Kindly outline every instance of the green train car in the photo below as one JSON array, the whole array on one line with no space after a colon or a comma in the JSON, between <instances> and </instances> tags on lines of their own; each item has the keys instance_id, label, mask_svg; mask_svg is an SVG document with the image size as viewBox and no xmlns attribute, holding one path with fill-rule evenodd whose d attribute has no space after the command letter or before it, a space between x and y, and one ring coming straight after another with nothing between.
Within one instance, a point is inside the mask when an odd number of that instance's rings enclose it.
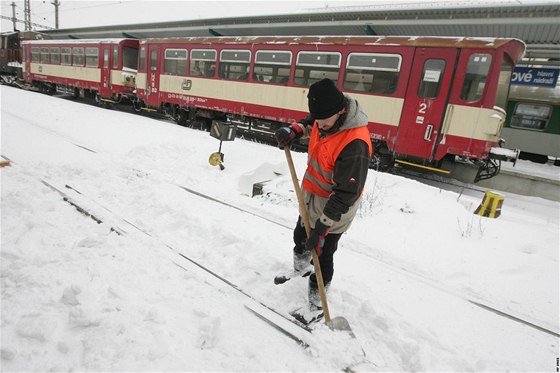
<instances>
[{"instance_id":1,"label":"green train car","mask_svg":"<svg viewBox=\"0 0 560 373\"><path fill-rule=\"evenodd\" d=\"M519 158L541 163L545 163L552 159L555 165L560 166L560 86L550 87L542 87L522 85L512 85L508 100L506 122L500 135L506 142L507 147L521 150Z\"/></svg>"}]
</instances>

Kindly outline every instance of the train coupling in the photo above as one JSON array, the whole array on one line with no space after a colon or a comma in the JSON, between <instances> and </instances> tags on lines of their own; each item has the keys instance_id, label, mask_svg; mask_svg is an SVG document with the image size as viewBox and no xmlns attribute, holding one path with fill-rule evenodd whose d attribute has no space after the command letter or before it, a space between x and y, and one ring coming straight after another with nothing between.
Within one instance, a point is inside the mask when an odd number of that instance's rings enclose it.
<instances>
[{"instance_id":1,"label":"train coupling","mask_svg":"<svg viewBox=\"0 0 560 373\"><path fill-rule=\"evenodd\" d=\"M511 149L500 147L494 147L490 149L489 158L502 161L513 162L514 167L518 158L520 153L520 149Z\"/></svg>"}]
</instances>

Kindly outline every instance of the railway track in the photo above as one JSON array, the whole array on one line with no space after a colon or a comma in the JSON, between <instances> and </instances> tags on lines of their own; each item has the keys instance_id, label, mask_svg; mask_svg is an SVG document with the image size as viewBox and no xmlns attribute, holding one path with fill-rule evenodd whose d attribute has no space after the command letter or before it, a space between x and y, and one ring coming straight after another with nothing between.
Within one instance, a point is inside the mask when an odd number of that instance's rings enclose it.
<instances>
[{"instance_id":1,"label":"railway track","mask_svg":"<svg viewBox=\"0 0 560 373\"><path fill-rule=\"evenodd\" d=\"M516 315L500 310L501 307L485 299L473 298L469 298L452 289L447 288L441 285L437 280L427 277L423 274L415 273L406 263L398 262L390 262L381 258L371 254L367 247L360 243L355 241L349 240L348 246L350 251L376 263L415 280L433 288L447 293L450 295L460 298L485 310L532 327L536 329L552 335L559 336L558 332L542 325L539 321L529 319L521 315ZM263 216L259 213L253 212L217 198L206 194L184 185L178 185L172 184L184 191L215 204L219 204L238 211L280 226L291 231L291 226L282 224L269 216ZM19 117L18 119L25 122L34 127L47 132L52 135L57 136L73 145L81 151L86 151L91 154L101 154L90 146L78 143L72 139L65 135L31 122ZM478 193L483 193L484 189L452 181L445 184L456 188L460 188ZM2 156L6 159L9 160L9 156ZM437 182L442 182L442 180L437 180Z\"/></svg>"},{"instance_id":2,"label":"railway track","mask_svg":"<svg viewBox=\"0 0 560 373\"><path fill-rule=\"evenodd\" d=\"M470 191L473 195L484 194L488 189L543 198L560 202L560 181L543 178L535 177L521 173L502 172L493 178L474 184L462 181L461 177L443 176L435 173L425 172L421 170L397 164L387 172L413 179L429 185L456 192L461 194L466 191ZM250 124L235 119L233 123L238 126L237 137L276 147L273 129L266 130L261 127L254 131ZM146 111L141 114L156 120L177 123L177 120L162 112ZM194 129L209 131L209 127L198 119L180 124ZM138 114L131 105L119 104L104 107L128 113ZM83 97L79 101L96 106L100 105L95 99L90 97ZM306 145L294 144L291 150L302 152L306 151ZM76 101L71 95L56 93L59 98ZM24 89L31 88L12 83L12 86Z\"/></svg>"},{"instance_id":3,"label":"railway track","mask_svg":"<svg viewBox=\"0 0 560 373\"><path fill-rule=\"evenodd\" d=\"M443 176L433 172L426 172L416 168L396 164L389 172L401 176L416 180L425 184L460 193L469 192L473 195L483 195L489 189L517 194L543 198L560 202L560 181L547 179L542 177L536 177L519 172L514 173L502 170L498 175L488 180L483 180L475 184L463 181L474 178L475 170L465 165L462 170L456 171L456 176ZM232 122L238 126L236 137L276 147L273 131L260 128L254 131L249 124L238 121ZM163 113L153 112L141 113L153 119L176 123L176 120ZM210 130L201 122L196 120L182 124L190 128L206 131ZM134 114L133 108L125 105L116 105L111 108L120 111ZM306 152L306 145L294 144L292 150L300 152ZM99 106L94 99L86 99L89 104ZM73 100L70 96L62 95L64 97Z\"/></svg>"},{"instance_id":4,"label":"railway track","mask_svg":"<svg viewBox=\"0 0 560 373\"><path fill-rule=\"evenodd\" d=\"M366 260L372 262L372 269L381 266L390 271L453 297L467 302L498 316L527 326L539 331L560 338L560 333L544 325L539 321L530 319L525 316L504 311L503 308L486 299L475 297L467 297L459 291L444 286L437 280L417 272L404 262L392 262L384 258L373 255L370 246L348 238L345 249L360 257L360 261ZM53 182L40 175L34 176L50 188L61 194L63 201L70 204L87 217L98 223L105 221L122 223L111 225L111 230L120 235L128 233L123 227L123 223L150 237L157 239L157 235L151 234L135 225L125 218L114 213L114 209L95 198L85 195L78 187L72 186L64 181ZM268 224L273 224L290 231L294 228L282 223L269 216L265 216L261 214L201 192L185 185L179 185L163 180L159 180L215 205L219 205L249 216L253 219L264 221ZM230 280L218 274L218 270L202 266L204 270L213 276L251 298L255 298ZM76 143L65 136L58 133L59 137L72 143L76 148L89 153L102 154L88 147ZM76 202L76 198L69 198L61 191L62 187L55 187L55 185L65 185L66 193L71 192L80 196L80 202ZM166 247L182 256L188 261L195 262L164 241ZM6 155L2 155L3 158L17 165L17 161ZM263 306L271 308L261 301L254 299ZM48 130L52 134L56 134L56 131ZM106 218L108 213L111 218ZM27 172L32 174L33 170ZM92 207L92 203L97 206Z\"/></svg>"},{"instance_id":5,"label":"railway track","mask_svg":"<svg viewBox=\"0 0 560 373\"><path fill-rule=\"evenodd\" d=\"M390 172L396 175L416 180L425 184L462 194L466 192L471 192L472 195L484 194L486 190L485 188L472 184L467 183L448 177L444 177L436 174L423 172L408 168L402 167L396 167Z\"/></svg>"}]
</instances>

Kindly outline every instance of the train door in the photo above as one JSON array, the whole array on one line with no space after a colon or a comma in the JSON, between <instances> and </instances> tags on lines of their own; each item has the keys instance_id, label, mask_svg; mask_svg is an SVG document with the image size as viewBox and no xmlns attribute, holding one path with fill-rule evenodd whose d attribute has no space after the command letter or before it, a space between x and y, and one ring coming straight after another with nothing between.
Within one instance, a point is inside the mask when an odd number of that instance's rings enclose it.
<instances>
[{"instance_id":1,"label":"train door","mask_svg":"<svg viewBox=\"0 0 560 373\"><path fill-rule=\"evenodd\" d=\"M436 139L442 123L446 107L454 69L456 62L457 49L418 48L415 53L414 61L406 94L403 111L395 145L395 152L431 160L436 148Z\"/></svg>"},{"instance_id":2,"label":"train door","mask_svg":"<svg viewBox=\"0 0 560 373\"><path fill-rule=\"evenodd\" d=\"M148 50L149 64L147 70L147 78L146 103L151 106L159 106L159 101L158 97L159 91L159 73L158 69L159 47L158 45L150 44Z\"/></svg>"},{"instance_id":3,"label":"train door","mask_svg":"<svg viewBox=\"0 0 560 373\"><path fill-rule=\"evenodd\" d=\"M31 65L33 61L33 56L32 49L31 45L25 45L23 48L24 58L22 70L24 76L24 80L28 82L31 82Z\"/></svg>"},{"instance_id":4,"label":"train door","mask_svg":"<svg viewBox=\"0 0 560 373\"><path fill-rule=\"evenodd\" d=\"M29 81L29 74L30 70L31 56L30 47L25 45L23 47L22 45L23 52L22 63L22 67L23 79L27 81Z\"/></svg>"},{"instance_id":5,"label":"train door","mask_svg":"<svg viewBox=\"0 0 560 373\"><path fill-rule=\"evenodd\" d=\"M110 75L111 73L109 61L109 46L103 46L102 49L101 80L100 95L104 97L111 97L111 79Z\"/></svg>"}]
</instances>

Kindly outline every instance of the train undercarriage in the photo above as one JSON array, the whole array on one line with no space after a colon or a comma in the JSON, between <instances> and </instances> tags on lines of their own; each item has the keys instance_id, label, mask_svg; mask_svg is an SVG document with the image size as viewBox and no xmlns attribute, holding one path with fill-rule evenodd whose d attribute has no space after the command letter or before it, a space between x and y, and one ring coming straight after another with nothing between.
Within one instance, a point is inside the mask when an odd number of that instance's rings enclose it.
<instances>
[{"instance_id":1,"label":"train undercarriage","mask_svg":"<svg viewBox=\"0 0 560 373\"><path fill-rule=\"evenodd\" d=\"M449 154L439 161L429 161L391 152L384 141L372 140L374 152L370 162L370 168L382 172L393 172L399 168L414 168L421 172L443 175L465 182L476 182L489 179L497 175L500 171L502 161L516 162L518 155L509 153L492 154L486 159L478 159L470 157L463 157ZM277 144L273 133L286 124L263 119L191 107L185 107L173 104L165 104L160 108L144 107L142 102L133 103L135 111L147 111L163 113L168 118L181 125L202 130L209 132L213 120L225 121L236 126L236 132L238 137L273 145ZM307 150L306 140L293 142L292 150L303 152Z\"/></svg>"}]
</instances>

